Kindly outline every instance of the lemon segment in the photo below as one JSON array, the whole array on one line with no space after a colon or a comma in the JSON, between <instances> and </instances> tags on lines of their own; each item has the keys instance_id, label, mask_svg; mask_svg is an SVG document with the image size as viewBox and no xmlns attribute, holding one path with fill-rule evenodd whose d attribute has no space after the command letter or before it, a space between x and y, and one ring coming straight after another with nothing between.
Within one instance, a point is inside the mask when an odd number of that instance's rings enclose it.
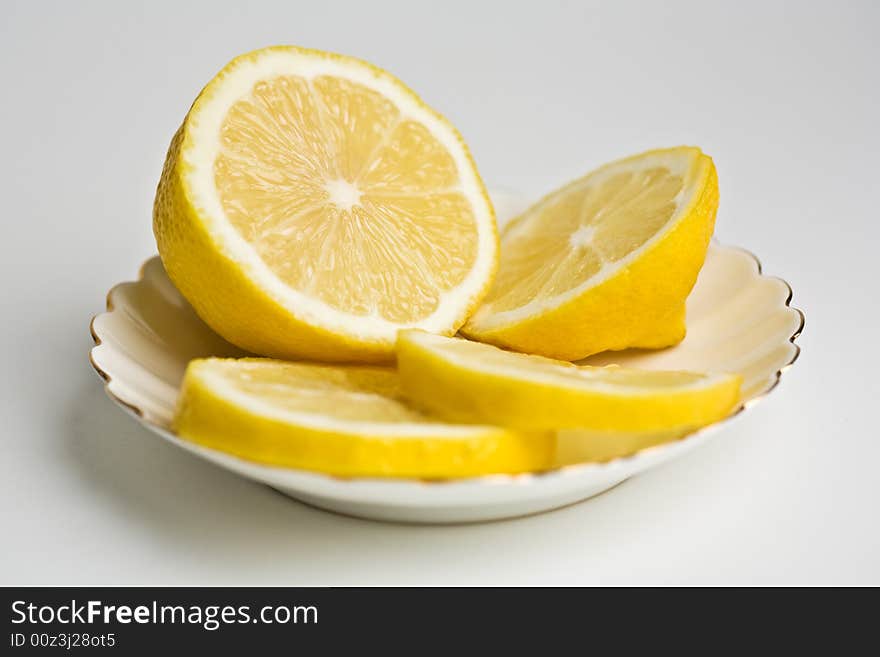
<instances>
[{"instance_id":1,"label":"lemon segment","mask_svg":"<svg viewBox=\"0 0 880 657\"><path fill-rule=\"evenodd\" d=\"M606 165L550 194L508 224L501 237L501 257L499 271L489 296L461 330L468 337L519 351L574 361L601 351L633 347L658 348L678 343L685 335L685 301L702 266L714 226L718 200L717 176L711 159L696 148L682 147L652 151Z\"/></svg>"},{"instance_id":2,"label":"lemon segment","mask_svg":"<svg viewBox=\"0 0 880 657\"><path fill-rule=\"evenodd\" d=\"M291 363L266 359L210 359L192 360L186 371L172 428L181 438L253 461L344 476L454 478L496 473L515 473L545 469L553 462L556 436L549 432L520 433L493 426L448 424L429 417L404 403L399 378L393 369L371 366L340 366Z\"/></svg>"},{"instance_id":3,"label":"lemon segment","mask_svg":"<svg viewBox=\"0 0 880 657\"><path fill-rule=\"evenodd\" d=\"M651 432L698 428L726 417L737 406L742 376L730 374L708 374L679 371L647 371L614 366L602 367L579 366L538 356L505 351L486 344L410 330L399 333L397 348L398 367L405 393L417 406L450 421L489 423L521 430L586 429L594 431Z\"/></svg>"},{"instance_id":4,"label":"lemon segment","mask_svg":"<svg viewBox=\"0 0 880 657\"><path fill-rule=\"evenodd\" d=\"M293 47L275 47L249 53L233 60L200 93L172 142L155 200L154 230L164 266L174 282L202 318L223 337L246 350L277 357L377 361L390 359L397 329L415 327L452 335L486 294L497 267L498 247L493 209L468 151L456 130L393 76L357 59Z\"/></svg>"}]
</instances>

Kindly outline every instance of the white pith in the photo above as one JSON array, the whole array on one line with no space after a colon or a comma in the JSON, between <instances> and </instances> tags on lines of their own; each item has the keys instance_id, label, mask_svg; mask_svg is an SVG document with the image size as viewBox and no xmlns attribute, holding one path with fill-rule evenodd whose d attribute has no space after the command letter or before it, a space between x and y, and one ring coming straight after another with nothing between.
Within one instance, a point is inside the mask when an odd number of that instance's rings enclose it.
<instances>
[{"instance_id":1,"label":"white pith","mask_svg":"<svg viewBox=\"0 0 880 657\"><path fill-rule=\"evenodd\" d=\"M289 313L304 322L364 341L382 343L393 342L398 329L415 327L438 332L449 331L463 320L465 311L483 288L495 261L497 248L494 231L494 213L470 161L452 128L423 105L395 79L355 60L333 57L300 50L274 50L242 58L216 78L194 106L189 118L182 153L186 166L183 174L193 195L191 199L224 256L238 263L244 273ZM377 315L357 315L346 313L300 291L292 289L277 277L249 243L238 233L226 216L214 183L214 163L220 151L219 130L231 104L250 93L256 80L292 74L309 80L324 75L348 79L378 92L393 102L401 112L400 119L419 122L447 149L456 164L460 180L458 191L470 201L478 234L478 250L473 268L458 286L441 294L437 308L431 315L410 323L391 322ZM337 185L332 191L342 205L356 201L354 190Z\"/></svg>"},{"instance_id":2,"label":"white pith","mask_svg":"<svg viewBox=\"0 0 880 657\"><path fill-rule=\"evenodd\" d=\"M423 423L417 422L400 422L358 421L336 418L329 413L299 412L285 408L280 408L264 398L246 392L237 387L234 380L216 369L201 368L197 375L212 392L234 405L259 416L285 422L297 427L336 433L357 435L366 438L431 439L466 440L479 439L483 434L498 433L499 428L477 425L458 425L427 421ZM360 393L350 393L354 396Z\"/></svg>"},{"instance_id":3,"label":"white pith","mask_svg":"<svg viewBox=\"0 0 880 657\"><path fill-rule=\"evenodd\" d=\"M590 226L581 226L570 236L569 241L570 246L574 249L575 248L589 246L592 242L595 231L594 227Z\"/></svg>"},{"instance_id":4,"label":"white pith","mask_svg":"<svg viewBox=\"0 0 880 657\"><path fill-rule=\"evenodd\" d=\"M474 348L461 349L459 344L476 345L488 352L507 353L496 347L487 344L470 342L459 338L450 338L419 332L407 333L407 339L413 341L432 355L456 368L529 383L538 383L550 386L594 392L623 397L637 396L668 395L698 391L713 387L729 378L727 374L704 374L702 378L690 383L673 386L652 387L610 383L585 377L582 383L568 375L573 368L568 364L560 361L558 365L551 359L541 359L547 361L547 368L523 367L516 354L510 354L509 362L500 363L495 359L480 359Z\"/></svg>"},{"instance_id":5,"label":"white pith","mask_svg":"<svg viewBox=\"0 0 880 657\"><path fill-rule=\"evenodd\" d=\"M470 325L484 331L501 328L544 313L559 307L580 295L586 290L604 282L636 260L667 234L687 214L698 199L699 181L703 180L705 166L700 159L700 152L697 148L680 149L655 152L646 157L624 160L607 165L545 197L522 213L501 236L501 247L503 251L505 242L529 230L530 218L546 206L554 203L561 197L586 185L600 185L611 176L624 172L636 172L660 166L667 168L672 174L683 176L683 188L675 199L677 206L664 227L638 248L616 262L604 264L601 269L584 282L556 296L535 299L524 305L501 312L493 312L491 303L482 305L469 321ZM590 246L594 233L592 226L582 226L570 236L569 243L572 248Z\"/></svg>"},{"instance_id":6,"label":"white pith","mask_svg":"<svg viewBox=\"0 0 880 657\"><path fill-rule=\"evenodd\" d=\"M325 188L329 195L329 201L342 210L349 210L355 206L359 205L362 194L361 190L354 184L344 179L326 181Z\"/></svg>"}]
</instances>

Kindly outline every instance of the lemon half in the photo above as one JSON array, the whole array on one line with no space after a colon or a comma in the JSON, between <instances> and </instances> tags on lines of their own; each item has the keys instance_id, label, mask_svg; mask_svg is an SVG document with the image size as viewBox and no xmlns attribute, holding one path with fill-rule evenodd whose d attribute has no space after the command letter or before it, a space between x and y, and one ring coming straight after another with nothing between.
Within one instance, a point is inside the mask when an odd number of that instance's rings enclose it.
<instances>
[{"instance_id":1,"label":"lemon half","mask_svg":"<svg viewBox=\"0 0 880 657\"><path fill-rule=\"evenodd\" d=\"M486 294L497 266L498 243L493 210L470 154L456 130L392 75L357 59L294 47L273 47L234 58L200 93L170 146L154 204L154 230L163 264L172 280L204 320L223 337L246 350L275 357L378 361L390 358L397 329L415 327L452 335Z\"/></svg>"}]
</instances>

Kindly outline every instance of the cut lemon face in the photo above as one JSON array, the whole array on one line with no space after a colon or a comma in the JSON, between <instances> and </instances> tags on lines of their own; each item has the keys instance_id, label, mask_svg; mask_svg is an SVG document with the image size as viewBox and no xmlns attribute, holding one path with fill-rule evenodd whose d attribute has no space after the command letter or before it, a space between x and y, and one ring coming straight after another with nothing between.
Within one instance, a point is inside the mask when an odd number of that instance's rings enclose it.
<instances>
[{"instance_id":1,"label":"cut lemon face","mask_svg":"<svg viewBox=\"0 0 880 657\"><path fill-rule=\"evenodd\" d=\"M418 406L451 421L466 422L486 422L519 430L584 429L596 431L655 432L697 428L725 418L737 406L742 377L731 374L708 374L679 371L647 371L614 366L602 367L577 366L567 362L502 350L486 344L409 330L399 333L397 349L398 368L406 395Z\"/></svg>"},{"instance_id":2,"label":"cut lemon face","mask_svg":"<svg viewBox=\"0 0 880 657\"><path fill-rule=\"evenodd\" d=\"M271 465L299 468L343 476L414 477L450 478L496 473L511 473L546 469L554 459L555 437L550 433L519 433L492 426L447 424L408 407L403 401L396 371L378 367L299 364L265 359L201 359L190 362L184 378L173 426L179 437L253 461Z\"/></svg>"},{"instance_id":3,"label":"cut lemon face","mask_svg":"<svg viewBox=\"0 0 880 657\"><path fill-rule=\"evenodd\" d=\"M153 227L164 265L174 282L208 324L233 344L264 355L342 360L382 360L390 357L396 332L400 327L418 327L447 335L455 332L487 292L497 266L497 238L493 211L470 155L455 129L389 73L352 58L292 47L259 50L232 60L201 92L172 143L156 197Z\"/></svg>"},{"instance_id":4,"label":"cut lemon face","mask_svg":"<svg viewBox=\"0 0 880 657\"><path fill-rule=\"evenodd\" d=\"M500 270L489 296L461 331L467 336L520 351L570 360L579 359L600 351L633 347L658 348L678 343L685 335L684 304L704 261L715 218L718 201L717 178L712 160L697 148L685 147L653 151L609 164L545 197L508 225L502 234Z\"/></svg>"}]
</instances>

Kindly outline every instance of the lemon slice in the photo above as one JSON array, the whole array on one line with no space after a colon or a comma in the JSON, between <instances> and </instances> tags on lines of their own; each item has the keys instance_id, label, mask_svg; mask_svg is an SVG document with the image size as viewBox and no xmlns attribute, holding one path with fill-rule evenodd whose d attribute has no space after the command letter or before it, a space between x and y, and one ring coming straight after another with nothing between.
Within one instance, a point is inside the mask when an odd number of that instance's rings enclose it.
<instances>
[{"instance_id":1,"label":"lemon slice","mask_svg":"<svg viewBox=\"0 0 880 657\"><path fill-rule=\"evenodd\" d=\"M567 429L588 429L597 431L652 432L704 426L727 416L738 403L742 376L727 374L707 374L679 371L651 371L617 367L588 367L499 349L490 345L411 330L399 333L397 349L398 367L406 395L418 406L452 421L485 422L522 430Z\"/></svg>"},{"instance_id":2,"label":"lemon slice","mask_svg":"<svg viewBox=\"0 0 880 657\"><path fill-rule=\"evenodd\" d=\"M501 237L501 263L495 283L486 301L461 331L472 338L521 351L574 361L600 351L632 347L657 348L678 343L685 335L685 301L703 264L714 224L718 201L717 175L711 159L696 148L685 147L653 151L611 163L545 197L508 225Z\"/></svg>"},{"instance_id":3,"label":"lemon slice","mask_svg":"<svg viewBox=\"0 0 880 657\"><path fill-rule=\"evenodd\" d=\"M493 210L472 159L456 130L392 75L356 59L293 47L274 47L234 58L200 93L171 144L154 205L154 231L166 271L200 316L227 340L249 351L278 357L377 361L390 358L397 329L417 327L444 334L454 333L486 293L497 266L497 237Z\"/></svg>"},{"instance_id":4,"label":"lemon slice","mask_svg":"<svg viewBox=\"0 0 880 657\"><path fill-rule=\"evenodd\" d=\"M547 468L553 460L555 437L548 433L523 434L491 426L447 424L416 411L401 401L398 376L394 370L368 366L337 366L288 363L269 359L194 359L187 367L173 425L179 437L256 462L306 469L343 476L425 477L448 478L495 473L513 473Z\"/></svg>"}]
</instances>

